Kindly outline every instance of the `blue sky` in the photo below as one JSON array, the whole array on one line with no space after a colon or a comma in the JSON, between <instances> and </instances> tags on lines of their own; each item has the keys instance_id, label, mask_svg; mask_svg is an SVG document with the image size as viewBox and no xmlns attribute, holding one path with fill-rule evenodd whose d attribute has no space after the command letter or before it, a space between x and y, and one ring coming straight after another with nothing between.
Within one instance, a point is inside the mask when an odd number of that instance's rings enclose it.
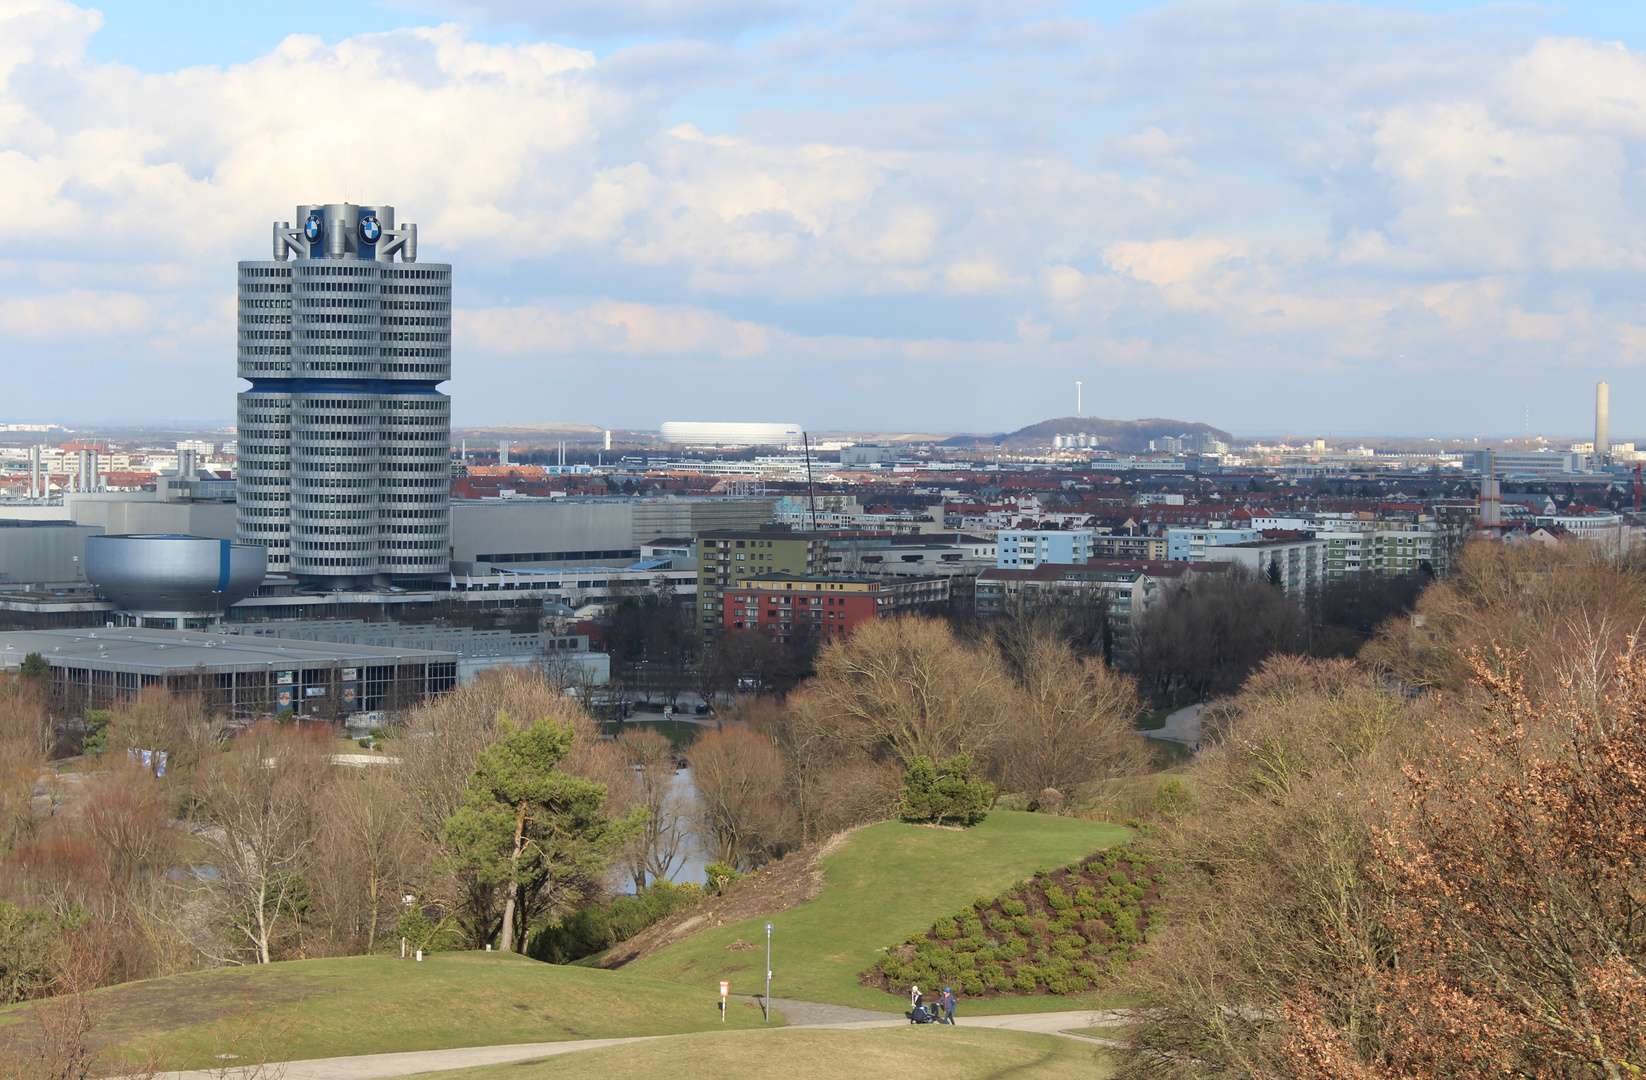
<instances>
[{"instance_id":1,"label":"blue sky","mask_svg":"<svg viewBox=\"0 0 1646 1080\"><path fill-rule=\"evenodd\" d=\"M300 201L381 200L421 225L423 256L456 264L454 415L459 425L566 420L649 428L669 419L770 419L826 428L999 431L1071 411L1073 381L1084 380L1088 412L1204 420L1238 432L1517 432L1582 433L1597 378L1612 381L1615 431L1646 437L1646 175L1646 4L1289 3L1269 0L1092 3L894 0L863 4L778 0L433 0L225 5L0 1L0 346L4 420L225 420L233 414L233 260L263 256L269 223Z\"/></svg>"}]
</instances>

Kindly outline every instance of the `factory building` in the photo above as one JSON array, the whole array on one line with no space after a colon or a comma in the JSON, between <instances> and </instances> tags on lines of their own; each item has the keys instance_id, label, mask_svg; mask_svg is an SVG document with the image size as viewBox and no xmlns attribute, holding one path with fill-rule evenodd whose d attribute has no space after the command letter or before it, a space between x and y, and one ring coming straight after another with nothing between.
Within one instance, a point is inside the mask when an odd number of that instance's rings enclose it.
<instances>
[{"instance_id":1,"label":"factory building","mask_svg":"<svg viewBox=\"0 0 1646 1080\"><path fill-rule=\"evenodd\" d=\"M74 521L51 521L0 519L0 593L48 592L86 588L87 583L84 558L87 539L104 531L98 526L81 525Z\"/></svg>"},{"instance_id":2,"label":"factory building","mask_svg":"<svg viewBox=\"0 0 1646 1080\"><path fill-rule=\"evenodd\" d=\"M270 571L293 573L303 580L339 586L438 578L448 573L450 399L436 388L450 377L451 266L417 262L417 226L396 227L394 207L342 204L298 206L295 220L274 225L272 259L238 263L238 375L253 385L238 396L238 538L267 549Z\"/></svg>"},{"instance_id":3,"label":"factory building","mask_svg":"<svg viewBox=\"0 0 1646 1080\"><path fill-rule=\"evenodd\" d=\"M453 573L485 573L492 569L556 568L593 565L625 565L641 558L641 546L659 537L689 537L716 530L754 530L771 521L775 500L711 496L654 498L574 497L567 498L458 500L452 504Z\"/></svg>"}]
</instances>

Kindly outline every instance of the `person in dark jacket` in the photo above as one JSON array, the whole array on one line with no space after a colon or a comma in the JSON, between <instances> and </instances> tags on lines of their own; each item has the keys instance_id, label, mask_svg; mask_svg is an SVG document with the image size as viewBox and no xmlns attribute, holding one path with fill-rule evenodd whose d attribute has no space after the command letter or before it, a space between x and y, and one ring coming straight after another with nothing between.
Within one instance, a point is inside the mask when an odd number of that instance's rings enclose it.
<instances>
[{"instance_id":1,"label":"person in dark jacket","mask_svg":"<svg viewBox=\"0 0 1646 1080\"><path fill-rule=\"evenodd\" d=\"M955 995L950 987L944 987L938 1003L942 1011L944 1023L954 1026Z\"/></svg>"}]
</instances>

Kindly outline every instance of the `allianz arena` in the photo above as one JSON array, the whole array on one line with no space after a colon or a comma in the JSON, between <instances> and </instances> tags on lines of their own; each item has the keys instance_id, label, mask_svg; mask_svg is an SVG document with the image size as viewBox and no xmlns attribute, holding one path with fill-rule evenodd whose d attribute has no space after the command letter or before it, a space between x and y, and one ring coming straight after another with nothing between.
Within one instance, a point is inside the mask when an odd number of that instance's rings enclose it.
<instances>
[{"instance_id":1,"label":"allianz arena","mask_svg":"<svg viewBox=\"0 0 1646 1080\"><path fill-rule=\"evenodd\" d=\"M667 422L662 424L660 434L664 443L694 446L756 446L799 447L802 443L802 429L796 424L770 423Z\"/></svg>"}]
</instances>

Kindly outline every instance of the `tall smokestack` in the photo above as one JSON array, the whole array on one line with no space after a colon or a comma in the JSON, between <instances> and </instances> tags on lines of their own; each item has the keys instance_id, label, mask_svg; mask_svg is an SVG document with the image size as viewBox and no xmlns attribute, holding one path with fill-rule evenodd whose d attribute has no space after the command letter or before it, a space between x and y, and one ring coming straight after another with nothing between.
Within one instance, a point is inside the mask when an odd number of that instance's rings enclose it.
<instances>
[{"instance_id":1,"label":"tall smokestack","mask_svg":"<svg viewBox=\"0 0 1646 1080\"><path fill-rule=\"evenodd\" d=\"M1600 381L1597 385L1594 451L1594 466L1598 467L1609 463L1610 455L1609 423L1609 383Z\"/></svg>"},{"instance_id":2,"label":"tall smokestack","mask_svg":"<svg viewBox=\"0 0 1646 1080\"><path fill-rule=\"evenodd\" d=\"M1477 507L1477 527L1489 529L1502 528L1502 507L1501 482L1498 478L1494 451L1489 449L1479 455L1482 461L1479 497Z\"/></svg>"}]
</instances>

